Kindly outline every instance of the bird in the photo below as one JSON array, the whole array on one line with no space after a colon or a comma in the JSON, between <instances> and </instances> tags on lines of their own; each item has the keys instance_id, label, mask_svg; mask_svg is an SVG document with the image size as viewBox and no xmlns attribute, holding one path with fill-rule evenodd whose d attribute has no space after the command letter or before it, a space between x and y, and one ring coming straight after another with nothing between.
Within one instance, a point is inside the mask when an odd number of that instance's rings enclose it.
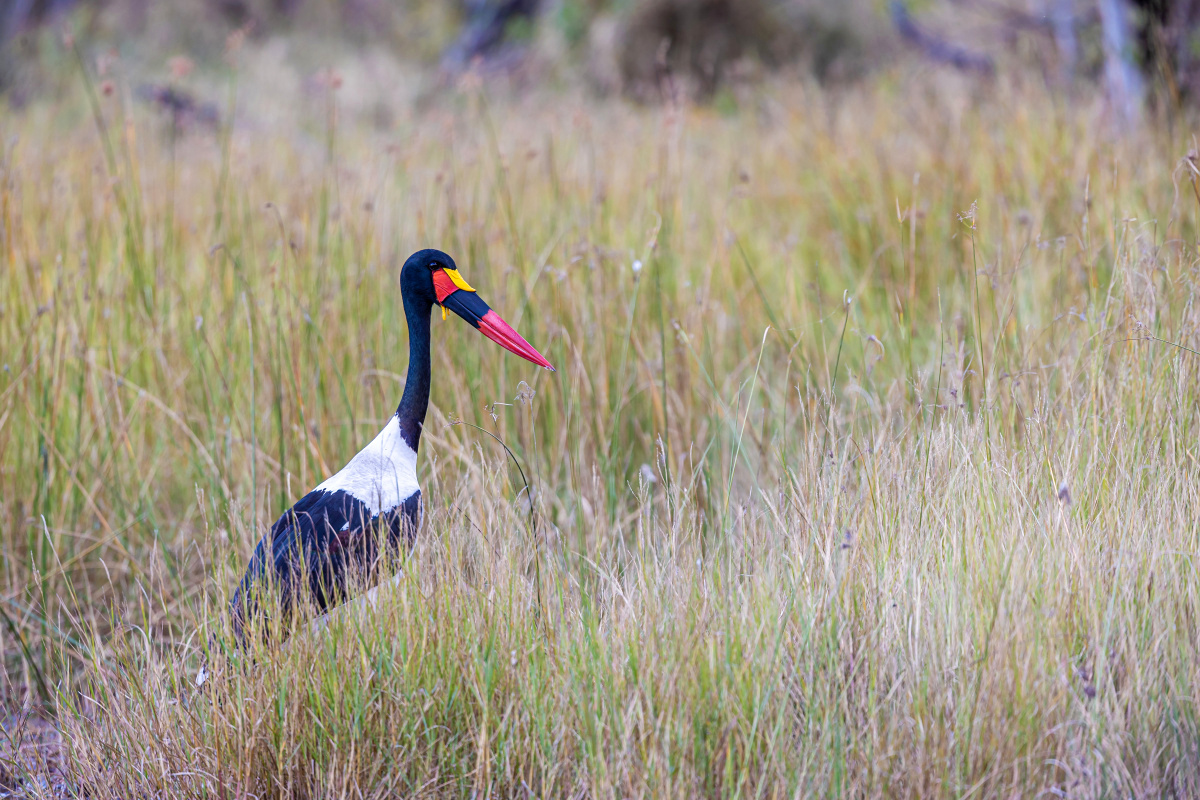
<instances>
[{"instance_id":1,"label":"bird","mask_svg":"<svg viewBox=\"0 0 1200 800\"><path fill-rule=\"evenodd\" d=\"M395 412L377 436L338 471L303 497L280 516L259 541L231 600L232 629L240 648L247 646L250 629L257 623L266 637L268 627L262 623L276 607L285 621L291 619L306 596L318 616L347 600L349 590L377 584L380 565L413 545L423 517L422 495L417 476L417 457L430 394L430 337L433 306L439 306L444 320L450 310L505 349L553 373L552 364L486 304L460 274L451 256L437 249L422 249L409 256L400 270L401 296L409 334L409 362L403 393Z\"/></svg>"}]
</instances>

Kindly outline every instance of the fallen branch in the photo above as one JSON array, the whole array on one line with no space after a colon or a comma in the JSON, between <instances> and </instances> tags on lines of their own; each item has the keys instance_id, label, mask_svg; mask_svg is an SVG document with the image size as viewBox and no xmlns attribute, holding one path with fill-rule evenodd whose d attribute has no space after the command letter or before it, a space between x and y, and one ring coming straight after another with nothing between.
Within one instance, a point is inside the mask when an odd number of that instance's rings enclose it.
<instances>
[{"instance_id":1,"label":"fallen branch","mask_svg":"<svg viewBox=\"0 0 1200 800\"><path fill-rule=\"evenodd\" d=\"M920 49L926 57L937 62L947 64L961 70L990 75L994 72L994 66L990 57L973 52L948 42L924 30L915 22L904 3L899 0L894 0L891 4L891 14L894 26L902 39Z\"/></svg>"}]
</instances>

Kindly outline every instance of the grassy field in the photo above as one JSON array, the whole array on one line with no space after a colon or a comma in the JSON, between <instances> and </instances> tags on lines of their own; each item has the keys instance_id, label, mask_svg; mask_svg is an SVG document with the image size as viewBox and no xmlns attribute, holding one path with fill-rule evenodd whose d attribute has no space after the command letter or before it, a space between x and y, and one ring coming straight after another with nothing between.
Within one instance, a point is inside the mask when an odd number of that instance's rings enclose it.
<instances>
[{"instance_id":1,"label":"grassy field","mask_svg":"<svg viewBox=\"0 0 1200 800\"><path fill-rule=\"evenodd\" d=\"M1014 80L976 84L905 69L836 94L788 84L743 91L736 109L642 108L570 94L486 95L467 85L380 124L348 110L354 81L271 114L272 82L239 77L222 88L222 126L179 129L134 100L125 83L70 73L54 100L1 114L0 259L0 649L4 662L0 785L33 796L184 798L450 796L1184 797L1200 792L1200 552L1200 311L1197 307L1199 203L1188 125L1163 118L1120 134L1098 99L1060 97ZM420 464L427 518L401 582L377 610L232 667L216 658L203 691L193 687L208 641L222 642L221 609L264 527L372 438L399 400L408 356L397 269L413 249L445 248L479 292L559 368L553 375L504 353L459 322L434 320L433 393Z\"/></svg>"}]
</instances>

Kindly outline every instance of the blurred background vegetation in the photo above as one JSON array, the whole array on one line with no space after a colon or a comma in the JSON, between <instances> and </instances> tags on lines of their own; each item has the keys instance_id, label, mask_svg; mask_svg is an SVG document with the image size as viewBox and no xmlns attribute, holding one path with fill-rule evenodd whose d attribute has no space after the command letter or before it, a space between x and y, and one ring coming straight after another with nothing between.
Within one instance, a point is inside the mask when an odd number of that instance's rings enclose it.
<instances>
[{"instance_id":1,"label":"blurred background vegetation","mask_svg":"<svg viewBox=\"0 0 1200 800\"><path fill-rule=\"evenodd\" d=\"M64 52L54 44L69 31L89 55L119 57L127 75L144 80L143 98L169 104L194 100L149 87L164 77L164 63L183 56L203 70L221 66L231 33L250 40L274 70L290 67L303 76L331 64L359 70L382 85L381 95L399 89L418 101L469 70L509 81L516 87L574 84L602 95L619 93L643 102L657 102L668 93L728 108L739 89L774 71L831 86L859 80L909 57L988 77L1016 71L1038 75L1050 83L1071 91L1104 90L1124 116L1144 100L1173 113L1198 98L1200 4L1186 0L721 0L199 0L8 0L0 6L0 86L9 105L20 106L56 92L54 67ZM398 78L400 74L425 76L419 87Z\"/></svg>"}]
</instances>

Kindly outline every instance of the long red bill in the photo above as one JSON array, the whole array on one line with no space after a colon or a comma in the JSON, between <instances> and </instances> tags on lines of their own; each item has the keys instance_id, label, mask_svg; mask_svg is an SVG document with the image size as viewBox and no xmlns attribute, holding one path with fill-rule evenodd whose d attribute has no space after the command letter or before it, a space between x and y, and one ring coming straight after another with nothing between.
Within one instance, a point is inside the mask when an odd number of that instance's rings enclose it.
<instances>
[{"instance_id":1,"label":"long red bill","mask_svg":"<svg viewBox=\"0 0 1200 800\"><path fill-rule=\"evenodd\" d=\"M553 372L554 368L545 358L510 326L493 310L489 310L480 321L478 327L481 333L504 348L535 364L543 367Z\"/></svg>"},{"instance_id":2,"label":"long red bill","mask_svg":"<svg viewBox=\"0 0 1200 800\"><path fill-rule=\"evenodd\" d=\"M554 372L554 366L510 326L473 291L458 290L441 285L449 281L439 283L435 273L435 286L438 290L439 300L445 308L453 311L481 332L485 336L511 352L535 364Z\"/></svg>"}]
</instances>

